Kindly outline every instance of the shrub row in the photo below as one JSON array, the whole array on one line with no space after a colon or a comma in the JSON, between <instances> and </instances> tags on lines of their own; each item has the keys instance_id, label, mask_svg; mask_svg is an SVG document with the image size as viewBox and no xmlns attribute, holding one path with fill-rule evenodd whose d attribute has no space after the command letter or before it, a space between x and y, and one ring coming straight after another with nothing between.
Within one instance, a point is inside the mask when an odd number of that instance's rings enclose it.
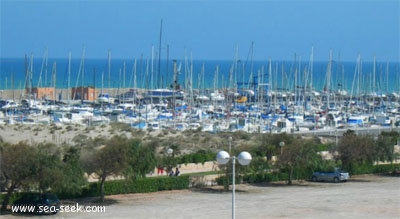
<instances>
[{"instance_id":1,"label":"shrub row","mask_svg":"<svg viewBox=\"0 0 400 219\"><path fill-rule=\"evenodd\" d=\"M288 174L283 172L260 172L258 173L254 173L242 175L236 175L235 181L237 185L238 184L243 182L250 183L257 183L268 182L281 181L288 180ZM396 170L400 170L400 164L386 164L384 165L361 165L353 167L352 175L367 174L388 174ZM299 170L294 172L293 176L293 180L306 180L310 179L311 173L305 170ZM224 185L224 183L227 179L231 184L231 179L224 176L216 178L217 185Z\"/></svg>"},{"instance_id":2,"label":"shrub row","mask_svg":"<svg viewBox=\"0 0 400 219\"><path fill-rule=\"evenodd\" d=\"M208 161L211 161L215 159L216 153L209 151L200 150L195 153L187 154L186 154L179 157L178 163L182 164L193 163L203 163L203 164Z\"/></svg>"},{"instance_id":3,"label":"shrub row","mask_svg":"<svg viewBox=\"0 0 400 219\"><path fill-rule=\"evenodd\" d=\"M244 182L247 183L256 183L269 182L285 180L289 177L286 173L278 172L262 172L260 173L254 173L243 175L236 175L235 178L235 184L239 184ZM231 184L231 178L228 178L224 176L221 176L216 179L217 184L220 185L224 185L228 179L228 183Z\"/></svg>"},{"instance_id":4,"label":"shrub row","mask_svg":"<svg viewBox=\"0 0 400 219\"><path fill-rule=\"evenodd\" d=\"M105 195L125 194L130 193L144 193L160 191L167 190L174 190L187 189L189 186L189 176L181 176L177 177L153 177L134 180L133 181L127 180L114 180L105 182L104 187ZM93 182L88 184L88 186L84 187L80 195L75 195L67 194L63 193L57 194L59 198L63 199L68 198L91 197L98 196L100 195L100 182Z\"/></svg>"},{"instance_id":5,"label":"shrub row","mask_svg":"<svg viewBox=\"0 0 400 219\"><path fill-rule=\"evenodd\" d=\"M393 164L375 165L365 164L363 165L352 165L351 168L351 173L352 175L367 174L372 174L370 173L377 174L386 174L394 171L395 170L399 170L400 168L400 164Z\"/></svg>"}]
</instances>

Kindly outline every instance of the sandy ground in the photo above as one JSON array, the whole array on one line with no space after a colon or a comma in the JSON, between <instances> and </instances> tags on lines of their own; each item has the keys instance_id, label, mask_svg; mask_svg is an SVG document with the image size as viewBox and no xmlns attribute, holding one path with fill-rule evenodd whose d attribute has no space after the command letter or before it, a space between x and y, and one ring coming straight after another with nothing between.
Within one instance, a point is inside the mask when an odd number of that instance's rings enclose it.
<instances>
[{"instance_id":1,"label":"sandy ground","mask_svg":"<svg viewBox=\"0 0 400 219\"><path fill-rule=\"evenodd\" d=\"M368 175L370 176L355 176L349 182L337 184L331 183L296 182L295 185L289 186L280 183L263 185L238 185L236 192L236 218L316 218L329 218L374 219L379 218L383 219L400 218L400 177L381 177ZM43 216L39 218L175 218L209 218L216 219L231 218L231 192L222 192L219 187L211 187L207 189L197 190L169 191L146 194L133 194L113 196L108 196L105 207L106 211L99 213L90 213L86 212L72 213L61 212L56 215ZM3 218L19 218L26 217L35 218L40 216L25 215L7 215ZM80 205L95 205L100 204L81 200Z\"/></svg>"},{"instance_id":2,"label":"sandy ground","mask_svg":"<svg viewBox=\"0 0 400 219\"><path fill-rule=\"evenodd\" d=\"M88 127L84 125L70 124L59 125L57 131L56 128L52 134L50 125L40 125L42 124L29 125L15 124L11 125L7 124L5 125L0 125L0 137L6 142L10 143L15 144L21 141L25 141L31 144L46 142L54 143L59 144L63 143L74 144L73 139L80 134L84 135L91 138L100 137L108 137L111 135L109 131L110 127L103 128L96 126L92 129L85 129ZM67 130L67 126L72 127L71 130Z\"/></svg>"}]
</instances>

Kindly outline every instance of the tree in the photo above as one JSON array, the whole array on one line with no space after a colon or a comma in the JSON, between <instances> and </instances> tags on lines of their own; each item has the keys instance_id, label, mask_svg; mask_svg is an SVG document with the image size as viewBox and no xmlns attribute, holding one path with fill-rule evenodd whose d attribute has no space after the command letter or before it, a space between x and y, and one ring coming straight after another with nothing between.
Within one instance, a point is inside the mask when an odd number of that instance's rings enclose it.
<instances>
[{"instance_id":1,"label":"tree","mask_svg":"<svg viewBox=\"0 0 400 219\"><path fill-rule=\"evenodd\" d=\"M272 156L276 155L276 148L273 144L272 140L273 136L270 134L265 134L263 135L259 135L257 139L258 145L257 149L254 151L256 155L264 157L264 156L268 159L266 160L271 160Z\"/></svg>"},{"instance_id":2,"label":"tree","mask_svg":"<svg viewBox=\"0 0 400 219\"><path fill-rule=\"evenodd\" d=\"M82 164L80 160L80 151L76 147L70 146L65 145L65 150L63 158L61 162L61 166L62 178L61 182L57 182L51 185L51 189L55 192L60 194L64 194L73 195L78 194L82 191L82 187L87 184L87 180L84 175L85 173Z\"/></svg>"},{"instance_id":3,"label":"tree","mask_svg":"<svg viewBox=\"0 0 400 219\"><path fill-rule=\"evenodd\" d=\"M291 185L293 177L296 172L300 175L303 174L307 174L317 168L322 160L320 156L318 155L315 142L311 141L304 140L300 138L296 139L298 140L292 142L289 144L285 144L284 148L281 155L279 156L277 164L281 171L288 173L288 184Z\"/></svg>"},{"instance_id":4,"label":"tree","mask_svg":"<svg viewBox=\"0 0 400 219\"><path fill-rule=\"evenodd\" d=\"M354 130L348 129L349 130L345 130L347 131L343 133L343 135L344 137L349 136L356 136L356 134Z\"/></svg>"},{"instance_id":5,"label":"tree","mask_svg":"<svg viewBox=\"0 0 400 219\"><path fill-rule=\"evenodd\" d=\"M161 160L161 162L162 166L166 167L166 169L167 173L171 172L176 165L178 164L178 162L177 155L178 157L181 153L181 151L179 145L173 144L167 147L164 147L163 153L164 155ZM168 150L171 149L173 153L169 154L168 155Z\"/></svg>"},{"instance_id":6,"label":"tree","mask_svg":"<svg viewBox=\"0 0 400 219\"><path fill-rule=\"evenodd\" d=\"M393 162L394 158L395 158L394 149L394 145L396 145L398 140L400 140L400 133L396 132L397 131L394 131L390 132L382 132L379 136L377 140L377 149L380 161L388 161Z\"/></svg>"},{"instance_id":7,"label":"tree","mask_svg":"<svg viewBox=\"0 0 400 219\"><path fill-rule=\"evenodd\" d=\"M126 137L119 136L115 136L108 140L105 146L103 146L98 149L91 149L95 151L89 151L90 154L83 154L82 159L85 165L84 165L88 173L94 173L98 176L100 184L100 201L104 203L104 184L107 177L114 175L118 175L122 173L126 169L128 162L128 146Z\"/></svg>"},{"instance_id":8,"label":"tree","mask_svg":"<svg viewBox=\"0 0 400 219\"><path fill-rule=\"evenodd\" d=\"M33 181L36 175L37 162L36 155L36 148L29 145L25 142L21 142L16 144L3 144L1 150L2 152L0 161L2 182L4 180L4 186L6 190L6 194L3 200L1 208L2 211L6 210L6 208L10 198L14 191L16 189L27 185Z\"/></svg>"},{"instance_id":9,"label":"tree","mask_svg":"<svg viewBox=\"0 0 400 219\"><path fill-rule=\"evenodd\" d=\"M150 146L143 145L140 139L133 139L128 142L128 166L125 172L126 176L131 179L135 179L141 177L145 177L147 173L153 171L156 166L157 161L155 155L155 148Z\"/></svg>"},{"instance_id":10,"label":"tree","mask_svg":"<svg viewBox=\"0 0 400 219\"><path fill-rule=\"evenodd\" d=\"M365 165L363 164L372 165L375 160L376 160L377 156L373 138L370 136L358 136L354 134L344 134L338 145L337 150L337 155L334 157L338 160L341 160L344 169L346 169L351 172L356 166Z\"/></svg>"},{"instance_id":11,"label":"tree","mask_svg":"<svg viewBox=\"0 0 400 219\"><path fill-rule=\"evenodd\" d=\"M49 143L41 143L36 146L36 153L35 157L37 161L37 166L36 170L35 181L37 184L39 190L43 192L53 187L57 187L57 184L63 183L63 175L61 159L61 152L59 148L55 144Z\"/></svg>"}]
</instances>

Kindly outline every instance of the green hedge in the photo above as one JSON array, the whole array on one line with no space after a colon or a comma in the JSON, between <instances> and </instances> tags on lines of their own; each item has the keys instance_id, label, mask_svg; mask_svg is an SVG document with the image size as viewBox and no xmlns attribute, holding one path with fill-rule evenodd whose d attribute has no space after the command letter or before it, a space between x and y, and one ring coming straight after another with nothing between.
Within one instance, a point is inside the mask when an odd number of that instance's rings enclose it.
<instances>
[{"instance_id":1,"label":"green hedge","mask_svg":"<svg viewBox=\"0 0 400 219\"><path fill-rule=\"evenodd\" d=\"M288 179L288 175L287 173L279 172L261 172L263 173L259 173L249 174L244 176L243 179L244 182L253 183L269 182L286 180Z\"/></svg>"},{"instance_id":2,"label":"green hedge","mask_svg":"<svg viewBox=\"0 0 400 219\"><path fill-rule=\"evenodd\" d=\"M195 153L187 154L183 155L178 158L178 163L182 164L193 163L203 163L203 164L208 161L212 161L215 159L216 153L214 152L202 150L200 150Z\"/></svg>"},{"instance_id":3,"label":"green hedge","mask_svg":"<svg viewBox=\"0 0 400 219\"><path fill-rule=\"evenodd\" d=\"M251 183L259 183L266 182L281 181L288 180L288 174L281 172L261 172L259 173L255 173L243 175L237 175L235 179L235 183L238 184L242 182ZM388 174L396 170L400 170L400 164L387 164L383 165L365 165L353 166L353 171L350 175L369 174ZM304 170L294 171L293 180L309 180L312 173ZM224 175L216 179L218 185L224 185L225 180L229 180L229 184L231 184L231 178L227 179Z\"/></svg>"},{"instance_id":4,"label":"green hedge","mask_svg":"<svg viewBox=\"0 0 400 219\"><path fill-rule=\"evenodd\" d=\"M400 170L400 164L387 164L383 165L374 165L372 169L372 173L379 174L387 174L392 172L396 170Z\"/></svg>"},{"instance_id":5,"label":"green hedge","mask_svg":"<svg viewBox=\"0 0 400 219\"><path fill-rule=\"evenodd\" d=\"M368 174L372 174L370 173L377 174L386 174L391 172L395 170L399 170L400 168L400 164L388 164L378 165L364 164L362 165L353 165L352 164L350 173L353 175Z\"/></svg>"},{"instance_id":6,"label":"green hedge","mask_svg":"<svg viewBox=\"0 0 400 219\"><path fill-rule=\"evenodd\" d=\"M289 176L285 173L277 172L263 172L261 173L255 173L243 175L236 175L235 178L235 184L239 184L243 182L248 183L256 183L269 182L287 180ZM230 181L227 183L231 184L231 178L227 179L225 176L221 176L216 179L217 184L219 185L223 185L226 180Z\"/></svg>"},{"instance_id":7,"label":"green hedge","mask_svg":"<svg viewBox=\"0 0 400 219\"><path fill-rule=\"evenodd\" d=\"M139 179L134 181L119 180L111 181L106 182L105 187L105 194L108 195L116 194L137 193L144 193L160 191L167 190L172 190L187 189L189 185L189 176L181 176L179 177L159 177Z\"/></svg>"},{"instance_id":8,"label":"green hedge","mask_svg":"<svg viewBox=\"0 0 400 219\"><path fill-rule=\"evenodd\" d=\"M174 190L187 189L189 186L189 176L180 176L178 177L152 177L134 180L135 181L123 180L118 180L106 181L104 185L105 195L123 194L132 193L146 193L167 190ZM59 198L65 199L66 198L92 197L100 195L100 183L96 182L92 182L87 186L83 188L81 194L76 196L62 193L58 194Z\"/></svg>"},{"instance_id":9,"label":"green hedge","mask_svg":"<svg viewBox=\"0 0 400 219\"><path fill-rule=\"evenodd\" d=\"M161 191L166 190L174 190L189 189L189 176L180 176L178 177L152 177L134 180L135 181L123 180L118 180L106 181L104 185L105 195L123 194L132 193L145 193ZM100 195L100 183L96 182L92 182L82 189L82 190L79 194L57 193L57 196L61 199L75 198L88 197L94 197ZM10 203L12 203L21 196L22 193L14 192L10 199ZM0 194L0 200L3 200L4 194Z\"/></svg>"}]
</instances>

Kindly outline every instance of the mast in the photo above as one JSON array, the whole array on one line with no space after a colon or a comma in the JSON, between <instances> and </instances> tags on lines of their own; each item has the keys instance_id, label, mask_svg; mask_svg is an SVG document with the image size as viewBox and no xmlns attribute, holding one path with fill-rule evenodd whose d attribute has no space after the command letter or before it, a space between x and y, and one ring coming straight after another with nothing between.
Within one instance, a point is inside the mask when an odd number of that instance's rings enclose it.
<instances>
[{"instance_id":1,"label":"mast","mask_svg":"<svg viewBox=\"0 0 400 219\"><path fill-rule=\"evenodd\" d=\"M310 56L308 68L307 68L305 77L304 78L304 89L303 87L304 94L304 98L305 98L309 95L311 99L312 102L313 100L313 90L312 83L313 59L313 46L311 49L311 54ZM306 106L308 101L305 100L307 99L304 99L304 106Z\"/></svg>"},{"instance_id":2,"label":"mast","mask_svg":"<svg viewBox=\"0 0 400 219\"><path fill-rule=\"evenodd\" d=\"M41 69L39 75L38 84L37 82L37 87L42 87L42 73L45 68L46 73L45 78L45 86L47 86L47 48L45 52L46 53L44 53L42 62Z\"/></svg>"},{"instance_id":3,"label":"mast","mask_svg":"<svg viewBox=\"0 0 400 219\"><path fill-rule=\"evenodd\" d=\"M94 66L93 71L93 96L95 99L96 95L96 70Z\"/></svg>"},{"instance_id":4,"label":"mast","mask_svg":"<svg viewBox=\"0 0 400 219\"><path fill-rule=\"evenodd\" d=\"M123 65L123 86L122 90L123 94L122 92L123 97L123 101L125 104L125 96L126 80L126 64L124 60Z\"/></svg>"},{"instance_id":5,"label":"mast","mask_svg":"<svg viewBox=\"0 0 400 219\"><path fill-rule=\"evenodd\" d=\"M374 54L373 63L373 70L372 87L373 91L371 92L375 93L376 91L376 78L375 80L376 76L376 58Z\"/></svg>"},{"instance_id":6,"label":"mast","mask_svg":"<svg viewBox=\"0 0 400 219\"><path fill-rule=\"evenodd\" d=\"M69 52L69 56L68 67L68 74L67 89L67 100L69 105L70 103L70 90L69 92L70 86L70 75L71 71L70 73L71 69L71 52Z\"/></svg>"},{"instance_id":7,"label":"mast","mask_svg":"<svg viewBox=\"0 0 400 219\"><path fill-rule=\"evenodd\" d=\"M161 23L159 37L159 46L158 63L158 82L159 80L158 88L162 88L163 86L161 75L161 52L162 36L162 31L163 21L161 18Z\"/></svg>"},{"instance_id":8,"label":"mast","mask_svg":"<svg viewBox=\"0 0 400 219\"><path fill-rule=\"evenodd\" d=\"M177 83L177 67L176 60L173 60L173 94L172 92L173 96L172 104L173 120L174 125L173 123L174 127L175 125L175 115L176 117L175 108L175 94Z\"/></svg>"},{"instance_id":9,"label":"mast","mask_svg":"<svg viewBox=\"0 0 400 219\"><path fill-rule=\"evenodd\" d=\"M386 92L388 95L389 91L389 81L388 77L389 67L389 63L387 60L386 67Z\"/></svg>"},{"instance_id":10,"label":"mast","mask_svg":"<svg viewBox=\"0 0 400 219\"><path fill-rule=\"evenodd\" d=\"M251 46L251 65L250 74L253 75L253 60L254 46L254 41L252 41Z\"/></svg>"},{"instance_id":11,"label":"mast","mask_svg":"<svg viewBox=\"0 0 400 219\"><path fill-rule=\"evenodd\" d=\"M122 70L120 67L119 72L119 77L117 91L117 96L119 96L119 94L121 87L122 74Z\"/></svg>"},{"instance_id":12,"label":"mast","mask_svg":"<svg viewBox=\"0 0 400 219\"><path fill-rule=\"evenodd\" d=\"M169 46L167 43L167 47L166 54L167 52L166 57L166 78L165 76L166 80L166 84L167 82L168 84L167 80L170 80L169 71ZM169 86L167 84L165 85Z\"/></svg>"},{"instance_id":13,"label":"mast","mask_svg":"<svg viewBox=\"0 0 400 219\"><path fill-rule=\"evenodd\" d=\"M154 46L152 46L151 51L151 89L154 89L153 85L154 77L153 79L154 75Z\"/></svg>"},{"instance_id":14,"label":"mast","mask_svg":"<svg viewBox=\"0 0 400 219\"><path fill-rule=\"evenodd\" d=\"M33 54L31 54L30 63L30 67L28 73L28 96L29 102L31 102L30 99L31 101L32 87L33 83L32 79L33 71Z\"/></svg>"},{"instance_id":15,"label":"mast","mask_svg":"<svg viewBox=\"0 0 400 219\"><path fill-rule=\"evenodd\" d=\"M27 89L28 87L28 78L29 72L28 59L27 54L25 54L24 66L25 68L25 85L24 85L25 87L23 88ZM21 93L20 96L24 95L23 94L22 92L26 92L22 90L21 89ZM14 99L14 94L13 96L13 101Z\"/></svg>"},{"instance_id":16,"label":"mast","mask_svg":"<svg viewBox=\"0 0 400 219\"><path fill-rule=\"evenodd\" d=\"M272 71L272 60L273 59L269 58L268 71L268 81L269 87L268 85L269 93L274 90L273 84ZM270 106L270 102L268 97L269 104Z\"/></svg>"},{"instance_id":17,"label":"mast","mask_svg":"<svg viewBox=\"0 0 400 219\"><path fill-rule=\"evenodd\" d=\"M85 59L85 47L83 48L82 61L81 59L82 67L82 81L81 81L82 83L81 86L82 84L81 89L81 100L83 103L84 97L84 71L85 67L84 69Z\"/></svg>"},{"instance_id":18,"label":"mast","mask_svg":"<svg viewBox=\"0 0 400 219\"><path fill-rule=\"evenodd\" d=\"M101 83L102 84L101 89L101 95L103 95L104 80L104 72L102 72ZM101 101L101 109L103 109L103 101Z\"/></svg>"},{"instance_id":19,"label":"mast","mask_svg":"<svg viewBox=\"0 0 400 219\"><path fill-rule=\"evenodd\" d=\"M108 89L112 88L111 87L111 83L110 85L111 81L111 52L112 51L108 50Z\"/></svg>"},{"instance_id":20,"label":"mast","mask_svg":"<svg viewBox=\"0 0 400 219\"><path fill-rule=\"evenodd\" d=\"M193 88L193 56L191 51L190 56L190 79L189 81L190 85L189 83L190 89L189 87L190 91L189 89L190 95L190 106L193 106L194 105Z\"/></svg>"},{"instance_id":21,"label":"mast","mask_svg":"<svg viewBox=\"0 0 400 219\"><path fill-rule=\"evenodd\" d=\"M47 73L48 68L47 70L48 66L48 49L46 46L45 55L45 87L49 86L47 83L47 74L48 72Z\"/></svg>"},{"instance_id":22,"label":"mast","mask_svg":"<svg viewBox=\"0 0 400 219\"><path fill-rule=\"evenodd\" d=\"M375 111L375 101L376 89L375 85L376 81L375 82L376 66L376 58L374 54L373 63L373 75L372 84L373 82L372 89L373 89L372 92L372 112L374 115Z\"/></svg>"},{"instance_id":23,"label":"mast","mask_svg":"<svg viewBox=\"0 0 400 219\"><path fill-rule=\"evenodd\" d=\"M238 68L239 58L238 51L239 53L238 49L238 45L236 45L235 54L235 68L234 83L234 88L236 89L234 89L237 93L237 80Z\"/></svg>"},{"instance_id":24,"label":"mast","mask_svg":"<svg viewBox=\"0 0 400 219\"><path fill-rule=\"evenodd\" d=\"M54 103L56 102L56 61L54 61L52 71L52 78L54 91L53 95Z\"/></svg>"},{"instance_id":25,"label":"mast","mask_svg":"<svg viewBox=\"0 0 400 219\"><path fill-rule=\"evenodd\" d=\"M312 91L313 88L313 62L314 56L313 58L314 54L314 47L312 47L310 58L310 72L309 70L310 74L310 87Z\"/></svg>"},{"instance_id":26,"label":"mast","mask_svg":"<svg viewBox=\"0 0 400 219\"><path fill-rule=\"evenodd\" d=\"M24 96L27 93L31 94L31 79L33 60L33 54L31 54L30 61L28 65L28 59L26 54L25 57L25 81L23 86L24 86L21 90L21 92L20 97ZM21 89L21 86L20 87Z\"/></svg>"},{"instance_id":27,"label":"mast","mask_svg":"<svg viewBox=\"0 0 400 219\"><path fill-rule=\"evenodd\" d=\"M136 77L137 63L136 58L134 61L134 82L133 80L134 84L134 87L137 91L137 84ZM135 105L135 97L137 92L135 92L133 96L133 102Z\"/></svg>"},{"instance_id":28,"label":"mast","mask_svg":"<svg viewBox=\"0 0 400 219\"><path fill-rule=\"evenodd\" d=\"M332 50L330 50L329 60L327 72L327 83L326 87L327 95L327 106L329 110L330 102L330 88L331 84L330 86L331 80L330 82L331 78L332 64Z\"/></svg>"},{"instance_id":29,"label":"mast","mask_svg":"<svg viewBox=\"0 0 400 219\"><path fill-rule=\"evenodd\" d=\"M81 60L79 69L76 82L75 86L75 90L73 94L73 100L77 99L76 98L77 89L76 91L76 89L78 86L79 80L81 76L81 71L82 73L82 79L81 84L82 82L81 91L81 99L83 102L83 77L84 65L85 49L84 47L82 52L81 59Z\"/></svg>"},{"instance_id":30,"label":"mast","mask_svg":"<svg viewBox=\"0 0 400 219\"><path fill-rule=\"evenodd\" d=\"M11 80L11 88L13 92L13 96L12 94L13 98L12 98L14 102L15 100L15 94L14 89L15 83L14 76L14 72L12 72L10 80Z\"/></svg>"}]
</instances>

